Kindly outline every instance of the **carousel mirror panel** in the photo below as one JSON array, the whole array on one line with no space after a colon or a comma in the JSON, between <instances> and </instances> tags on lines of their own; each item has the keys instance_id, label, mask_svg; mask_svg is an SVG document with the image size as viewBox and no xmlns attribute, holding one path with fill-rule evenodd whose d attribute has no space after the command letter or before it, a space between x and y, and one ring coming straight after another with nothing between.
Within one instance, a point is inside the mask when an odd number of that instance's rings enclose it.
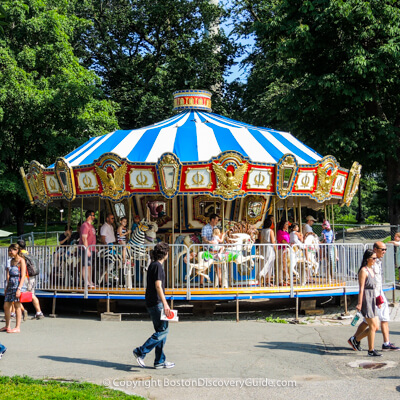
<instances>
[{"instance_id":1,"label":"carousel mirror panel","mask_svg":"<svg viewBox=\"0 0 400 400\"><path fill-rule=\"evenodd\" d=\"M162 196L144 196L142 199L142 209L145 210L145 215L149 214L151 221L155 221L159 227L163 226L168 222L172 220L172 214L171 201Z\"/></svg>"},{"instance_id":2,"label":"carousel mirror panel","mask_svg":"<svg viewBox=\"0 0 400 400\"><path fill-rule=\"evenodd\" d=\"M214 213L218 215L222 218L222 207L223 201L220 199L214 198L207 196L196 196L193 200L194 215L194 219L203 223L208 224L210 216Z\"/></svg>"},{"instance_id":3,"label":"carousel mirror panel","mask_svg":"<svg viewBox=\"0 0 400 400\"><path fill-rule=\"evenodd\" d=\"M265 210L266 203L266 199L261 196L255 196L247 196L244 201L243 214L243 220L244 220L252 224L256 224L257 222L261 221Z\"/></svg>"}]
</instances>

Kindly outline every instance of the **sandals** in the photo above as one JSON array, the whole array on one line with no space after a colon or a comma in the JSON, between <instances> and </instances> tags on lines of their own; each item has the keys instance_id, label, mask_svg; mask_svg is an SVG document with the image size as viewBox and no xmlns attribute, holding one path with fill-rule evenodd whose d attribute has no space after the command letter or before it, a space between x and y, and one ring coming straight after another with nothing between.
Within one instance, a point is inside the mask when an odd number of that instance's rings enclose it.
<instances>
[{"instance_id":1,"label":"sandals","mask_svg":"<svg viewBox=\"0 0 400 400\"><path fill-rule=\"evenodd\" d=\"M20 329L18 328L14 328L13 329L9 329L8 328L7 333L20 333Z\"/></svg>"},{"instance_id":2,"label":"sandals","mask_svg":"<svg viewBox=\"0 0 400 400\"><path fill-rule=\"evenodd\" d=\"M5 332L9 330L9 328L7 328L6 326L2 328L0 328L0 332Z\"/></svg>"}]
</instances>

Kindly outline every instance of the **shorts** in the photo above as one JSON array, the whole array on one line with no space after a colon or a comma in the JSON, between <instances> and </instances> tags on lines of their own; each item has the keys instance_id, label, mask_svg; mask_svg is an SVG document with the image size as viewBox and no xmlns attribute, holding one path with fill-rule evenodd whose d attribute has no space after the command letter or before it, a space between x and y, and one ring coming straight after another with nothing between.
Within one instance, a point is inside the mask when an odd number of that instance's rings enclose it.
<instances>
[{"instance_id":1,"label":"shorts","mask_svg":"<svg viewBox=\"0 0 400 400\"><path fill-rule=\"evenodd\" d=\"M30 293L35 294L36 277L29 277L27 281L28 281L27 286L27 291L32 292Z\"/></svg>"},{"instance_id":2,"label":"shorts","mask_svg":"<svg viewBox=\"0 0 400 400\"><path fill-rule=\"evenodd\" d=\"M390 320L390 315L389 306L388 302L384 293L382 293L383 299L384 297L384 302L379 309L379 307L376 307L376 314L379 319L380 322L389 322ZM363 321L366 323L365 317Z\"/></svg>"},{"instance_id":3,"label":"shorts","mask_svg":"<svg viewBox=\"0 0 400 400\"><path fill-rule=\"evenodd\" d=\"M87 266L92 266L92 262L94 254L94 250L91 250L91 255L87 257L87 250L84 246L81 250L81 258L82 266L84 266L86 265L85 260L86 262L86 256L87 258Z\"/></svg>"}]
</instances>

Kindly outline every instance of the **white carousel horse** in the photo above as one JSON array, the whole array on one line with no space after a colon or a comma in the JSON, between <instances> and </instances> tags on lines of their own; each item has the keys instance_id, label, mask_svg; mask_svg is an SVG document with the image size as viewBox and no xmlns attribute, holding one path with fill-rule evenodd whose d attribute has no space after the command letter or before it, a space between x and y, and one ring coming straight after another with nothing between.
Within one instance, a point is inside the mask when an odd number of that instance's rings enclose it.
<instances>
[{"instance_id":1,"label":"white carousel horse","mask_svg":"<svg viewBox=\"0 0 400 400\"><path fill-rule=\"evenodd\" d=\"M313 233L306 233L304 240L304 245L301 246L297 245L293 245L288 248L289 256L289 263L293 268L293 272L297 279L300 279L300 284L304 285L311 276L317 274L319 269L318 257L319 245L319 241L318 236ZM300 270L299 274L298 268Z\"/></svg>"}]
</instances>

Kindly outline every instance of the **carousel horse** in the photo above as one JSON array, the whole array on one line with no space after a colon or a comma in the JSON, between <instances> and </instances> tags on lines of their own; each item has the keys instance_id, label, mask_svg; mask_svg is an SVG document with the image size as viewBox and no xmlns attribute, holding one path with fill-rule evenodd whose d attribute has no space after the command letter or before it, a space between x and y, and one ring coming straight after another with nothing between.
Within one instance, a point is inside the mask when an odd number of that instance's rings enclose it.
<instances>
[{"instance_id":1,"label":"carousel horse","mask_svg":"<svg viewBox=\"0 0 400 400\"><path fill-rule=\"evenodd\" d=\"M293 269L293 273L300 282L301 286L305 284L310 280L312 275L317 275L319 268L319 264L317 258L319 247L319 243L318 236L313 233L307 233L304 238L304 245L301 246L297 245L293 245L288 248L288 254L284 254L287 258L288 256L289 264Z\"/></svg>"}]
</instances>

